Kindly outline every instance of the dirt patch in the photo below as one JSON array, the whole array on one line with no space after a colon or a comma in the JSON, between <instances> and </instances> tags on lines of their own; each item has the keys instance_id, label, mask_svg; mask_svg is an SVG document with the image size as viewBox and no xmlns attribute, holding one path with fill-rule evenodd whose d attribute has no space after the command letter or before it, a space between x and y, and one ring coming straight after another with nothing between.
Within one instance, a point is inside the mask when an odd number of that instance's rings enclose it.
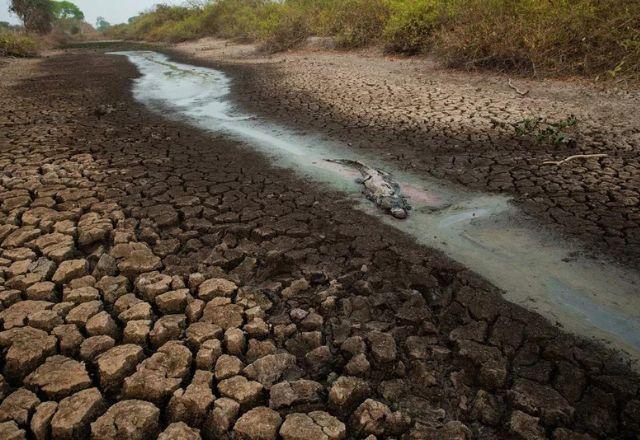
<instances>
[{"instance_id":1,"label":"dirt patch","mask_svg":"<svg viewBox=\"0 0 640 440\"><path fill-rule=\"evenodd\" d=\"M503 301L497 290L439 254L419 246L327 193L320 193L285 170L272 168L265 160L239 144L161 119L136 103L128 92L136 70L122 58L76 53L45 60L37 71L13 70L14 86L1 85L0 158L2 169L0 332L3 372L0 378L0 436L19 435L19 431L52 432L54 438L114 438L126 430L131 438L152 437L163 431L166 438L216 437L287 439L304 430L333 438L377 436L415 438L573 438L583 432L597 438L631 438L638 433L639 379L615 354L565 334L538 316Z\"/></svg>"}]
</instances>

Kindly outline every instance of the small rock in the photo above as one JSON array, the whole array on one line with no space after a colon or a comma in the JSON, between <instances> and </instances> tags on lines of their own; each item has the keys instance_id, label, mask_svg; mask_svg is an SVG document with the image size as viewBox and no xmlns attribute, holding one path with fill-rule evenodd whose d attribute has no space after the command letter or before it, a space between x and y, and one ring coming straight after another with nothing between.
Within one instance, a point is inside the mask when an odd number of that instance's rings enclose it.
<instances>
[{"instance_id":1,"label":"small rock","mask_svg":"<svg viewBox=\"0 0 640 440\"><path fill-rule=\"evenodd\" d=\"M6 422L12 420L21 426L27 426L32 413L40 403L40 401L36 395L30 391L24 388L20 388L7 396L0 404L0 422Z\"/></svg>"},{"instance_id":2,"label":"small rock","mask_svg":"<svg viewBox=\"0 0 640 440\"><path fill-rule=\"evenodd\" d=\"M206 438L221 438L230 430L238 415L240 408L240 404L234 400L224 397L217 399L214 403L214 407L211 412L210 412L204 425L204 431L209 434Z\"/></svg>"},{"instance_id":3,"label":"small rock","mask_svg":"<svg viewBox=\"0 0 640 440\"><path fill-rule=\"evenodd\" d=\"M216 325L225 330L229 328L235 328L240 327L243 323L243 308L236 304L230 304L232 303L218 305L215 301L210 301L205 307L201 321L210 323Z\"/></svg>"},{"instance_id":4,"label":"small rock","mask_svg":"<svg viewBox=\"0 0 640 440\"><path fill-rule=\"evenodd\" d=\"M499 423L502 415L502 411L497 398L491 394L483 390L479 390L475 398L471 407L471 417L476 420L477 420L486 425L495 426Z\"/></svg>"},{"instance_id":5,"label":"small rock","mask_svg":"<svg viewBox=\"0 0 640 440\"><path fill-rule=\"evenodd\" d=\"M231 297L237 290L237 285L231 281L220 278L215 278L204 281L198 288L198 297L207 302L216 297Z\"/></svg>"},{"instance_id":6,"label":"small rock","mask_svg":"<svg viewBox=\"0 0 640 440\"><path fill-rule=\"evenodd\" d=\"M0 320L3 324L4 329L7 330L17 327L21 327L27 325L27 317L37 312L50 309L53 305L52 303L43 301L33 301L27 300L25 301L21 301L11 305L11 306L4 310L0 311Z\"/></svg>"},{"instance_id":7,"label":"small rock","mask_svg":"<svg viewBox=\"0 0 640 440\"><path fill-rule=\"evenodd\" d=\"M44 402L37 407L30 424L31 430L35 439L38 440L48 440L51 427L51 421L59 405L55 402Z\"/></svg>"},{"instance_id":8,"label":"small rock","mask_svg":"<svg viewBox=\"0 0 640 440\"><path fill-rule=\"evenodd\" d=\"M178 314L180 315L165 315L156 321L153 328L149 334L150 341L154 347L160 347L169 341L181 339L186 326L186 319L185 315Z\"/></svg>"},{"instance_id":9,"label":"small rock","mask_svg":"<svg viewBox=\"0 0 640 440\"><path fill-rule=\"evenodd\" d=\"M352 357L350 361L345 365L345 372L351 376L355 376L366 377L370 370L370 364L365 354L361 353Z\"/></svg>"},{"instance_id":10,"label":"small rock","mask_svg":"<svg viewBox=\"0 0 640 440\"><path fill-rule=\"evenodd\" d=\"M84 302L70 310L66 316L66 320L68 324L75 324L82 328L83 328L89 319L101 311L103 306L101 301L91 301L89 302Z\"/></svg>"},{"instance_id":11,"label":"small rock","mask_svg":"<svg viewBox=\"0 0 640 440\"><path fill-rule=\"evenodd\" d=\"M311 439L318 440L328 440L329 438L323 431L321 426L317 425L311 417L305 414L298 413L288 414L279 431L281 437L285 440L307 440Z\"/></svg>"},{"instance_id":12,"label":"small rock","mask_svg":"<svg viewBox=\"0 0 640 440\"><path fill-rule=\"evenodd\" d=\"M5 364L4 369L5 374L9 376L20 378L28 374L32 371L49 356L55 354L57 340L55 336L51 336L41 330L30 327L20 327L0 332L0 347L4 348L9 347L5 354L4 360Z\"/></svg>"},{"instance_id":13,"label":"small rock","mask_svg":"<svg viewBox=\"0 0 640 440\"><path fill-rule=\"evenodd\" d=\"M310 286L307 280L302 278L292 282L290 286L284 289L281 294L284 299L289 299L296 296L301 293L307 290Z\"/></svg>"},{"instance_id":14,"label":"small rock","mask_svg":"<svg viewBox=\"0 0 640 440\"><path fill-rule=\"evenodd\" d=\"M273 385L270 390L269 407L276 409L302 404L317 403L322 401L322 393L324 389L320 383L314 381L303 379L290 382L283 382Z\"/></svg>"},{"instance_id":15,"label":"small rock","mask_svg":"<svg viewBox=\"0 0 640 440\"><path fill-rule=\"evenodd\" d=\"M241 416L234 425L233 431L236 439L241 440L275 440L277 436L282 420L279 414L274 410L264 407L258 407L250 410Z\"/></svg>"},{"instance_id":16,"label":"small rock","mask_svg":"<svg viewBox=\"0 0 640 440\"><path fill-rule=\"evenodd\" d=\"M143 350L140 346L132 344L126 344L113 347L99 356L97 359L97 366L101 387L106 390L115 390L119 389L122 380L134 372L138 363L144 359L144 354Z\"/></svg>"},{"instance_id":17,"label":"small rock","mask_svg":"<svg viewBox=\"0 0 640 440\"><path fill-rule=\"evenodd\" d=\"M356 377L346 376L341 376L333 383L329 393L329 405L336 409L343 412L347 412L354 408L367 398L371 391L369 384L362 379Z\"/></svg>"},{"instance_id":18,"label":"small rock","mask_svg":"<svg viewBox=\"0 0 640 440\"><path fill-rule=\"evenodd\" d=\"M188 348L176 342L169 342L164 345L155 353L139 365L136 372L125 379L123 392L127 397L159 402L168 397L178 389L183 379L191 369L192 355Z\"/></svg>"},{"instance_id":19,"label":"small rock","mask_svg":"<svg viewBox=\"0 0 640 440\"><path fill-rule=\"evenodd\" d=\"M159 295L154 299L159 311L163 314L175 314L184 312L191 297L188 289L182 289L178 290L170 291Z\"/></svg>"},{"instance_id":20,"label":"small rock","mask_svg":"<svg viewBox=\"0 0 640 440\"><path fill-rule=\"evenodd\" d=\"M228 353L233 355L242 356L246 348L246 341L245 336L243 331L237 328L230 328L225 331L224 337L224 341L226 349Z\"/></svg>"},{"instance_id":21,"label":"small rock","mask_svg":"<svg viewBox=\"0 0 640 440\"><path fill-rule=\"evenodd\" d=\"M148 336L151 330L151 320L133 320L127 322L123 334L123 342L126 343L136 344L145 347L148 345Z\"/></svg>"},{"instance_id":22,"label":"small rock","mask_svg":"<svg viewBox=\"0 0 640 440\"><path fill-rule=\"evenodd\" d=\"M269 335L270 330L268 325L263 319L259 318L254 318L248 323L244 326L244 330L251 336L257 338L263 338Z\"/></svg>"},{"instance_id":23,"label":"small rock","mask_svg":"<svg viewBox=\"0 0 640 440\"><path fill-rule=\"evenodd\" d=\"M100 391L96 388L90 388L79 392L62 400L58 405L58 409L51 421L51 430L53 438L66 440L87 438L89 431L89 425L97 416L103 412L105 408L105 404Z\"/></svg>"},{"instance_id":24,"label":"small rock","mask_svg":"<svg viewBox=\"0 0 640 440\"><path fill-rule=\"evenodd\" d=\"M91 380L83 364L64 356L55 355L46 359L45 363L40 366L36 370L26 377L24 381L25 385L45 394L49 399L58 400L68 396L76 392L91 386Z\"/></svg>"},{"instance_id":25,"label":"small rock","mask_svg":"<svg viewBox=\"0 0 640 440\"><path fill-rule=\"evenodd\" d=\"M365 342L363 338L359 336L353 336L346 339L341 345L341 350L353 356L360 354L366 353L366 346Z\"/></svg>"},{"instance_id":26,"label":"small rock","mask_svg":"<svg viewBox=\"0 0 640 440\"><path fill-rule=\"evenodd\" d=\"M244 366L243 362L238 358L234 356L224 354L218 358L215 367L215 376L218 381L240 374Z\"/></svg>"},{"instance_id":27,"label":"small rock","mask_svg":"<svg viewBox=\"0 0 640 440\"><path fill-rule=\"evenodd\" d=\"M66 324L55 327L51 333L58 338L60 350L63 355L71 357L75 356L80 348L84 340L84 338L75 324Z\"/></svg>"},{"instance_id":28,"label":"small rock","mask_svg":"<svg viewBox=\"0 0 640 440\"><path fill-rule=\"evenodd\" d=\"M340 420L326 412L322 411L314 411L307 414L312 418L314 422L322 428L323 433L327 436L329 440L342 440L346 438L346 426Z\"/></svg>"},{"instance_id":29,"label":"small rock","mask_svg":"<svg viewBox=\"0 0 640 440\"><path fill-rule=\"evenodd\" d=\"M257 402L260 399L264 386L258 382L248 380L242 376L235 376L231 378L223 380L218 383L218 389L221 394L222 395L233 399L244 406L248 406Z\"/></svg>"},{"instance_id":30,"label":"small rock","mask_svg":"<svg viewBox=\"0 0 640 440\"><path fill-rule=\"evenodd\" d=\"M389 334L375 331L367 333L367 338L371 348L371 353L375 361L381 363L386 363L394 361L397 355L397 350L394 338Z\"/></svg>"},{"instance_id":31,"label":"small rock","mask_svg":"<svg viewBox=\"0 0 640 440\"><path fill-rule=\"evenodd\" d=\"M222 329L219 327L209 323L203 322L195 322L186 329L186 341L189 346L195 349L199 349L203 342L210 339L218 339L222 334Z\"/></svg>"},{"instance_id":32,"label":"small rock","mask_svg":"<svg viewBox=\"0 0 640 440\"><path fill-rule=\"evenodd\" d=\"M199 370L195 372L194 377L190 385L185 390L179 389L175 391L168 405L167 411L169 420L173 422L185 422L192 426L200 426L205 420L208 411L215 399L211 387L213 376L210 372Z\"/></svg>"},{"instance_id":33,"label":"small rock","mask_svg":"<svg viewBox=\"0 0 640 440\"><path fill-rule=\"evenodd\" d=\"M110 219L101 217L98 213L90 212L83 215L78 222L78 244L81 246L86 246L99 241L107 239L113 227Z\"/></svg>"},{"instance_id":34,"label":"small rock","mask_svg":"<svg viewBox=\"0 0 640 440\"><path fill-rule=\"evenodd\" d=\"M186 424L182 422L173 423L168 426L166 430L161 433L157 438L159 440L200 440L201 438L199 430L190 427Z\"/></svg>"},{"instance_id":35,"label":"small rock","mask_svg":"<svg viewBox=\"0 0 640 440\"><path fill-rule=\"evenodd\" d=\"M571 422L574 414L574 408L556 391L553 388L540 385L532 381L522 379L518 379L514 384L508 395L514 406L536 416L540 416L545 424L555 425L562 424L567 424Z\"/></svg>"},{"instance_id":36,"label":"small rock","mask_svg":"<svg viewBox=\"0 0 640 440\"><path fill-rule=\"evenodd\" d=\"M27 439L25 430L19 428L19 426L13 421L8 421L0 423L0 437L4 440L25 440Z\"/></svg>"},{"instance_id":37,"label":"small rock","mask_svg":"<svg viewBox=\"0 0 640 440\"><path fill-rule=\"evenodd\" d=\"M28 325L35 328L41 329L45 331L50 332L57 326L63 324L63 320L61 316L56 312L52 310L42 310L31 314L27 316Z\"/></svg>"},{"instance_id":38,"label":"small rock","mask_svg":"<svg viewBox=\"0 0 640 440\"><path fill-rule=\"evenodd\" d=\"M524 440L542 440L547 438L539 422L539 419L517 410L512 413L508 423L509 431L513 434Z\"/></svg>"},{"instance_id":39,"label":"small rock","mask_svg":"<svg viewBox=\"0 0 640 440\"><path fill-rule=\"evenodd\" d=\"M157 438L159 431L159 424L160 410L154 405L148 402L137 400L125 400L116 403L112 406L101 416L96 421L91 424L91 438L94 440L108 440L121 438L129 440L152 440Z\"/></svg>"},{"instance_id":40,"label":"small rock","mask_svg":"<svg viewBox=\"0 0 640 440\"><path fill-rule=\"evenodd\" d=\"M267 355L255 361L244 369L244 374L249 378L257 381L267 387L271 386L290 370L296 369L296 357L288 353L277 353L279 354Z\"/></svg>"},{"instance_id":41,"label":"small rock","mask_svg":"<svg viewBox=\"0 0 640 440\"><path fill-rule=\"evenodd\" d=\"M62 262L58 267L52 278L52 281L57 284L63 284L67 283L73 279L78 278L87 274L87 269L88 265L86 260L82 259L75 260L67 260Z\"/></svg>"},{"instance_id":42,"label":"small rock","mask_svg":"<svg viewBox=\"0 0 640 440\"><path fill-rule=\"evenodd\" d=\"M99 291L95 288L91 286L83 286L75 288L66 288L63 293L63 301L70 302L78 304L96 301L100 302L100 296Z\"/></svg>"},{"instance_id":43,"label":"small rock","mask_svg":"<svg viewBox=\"0 0 640 440\"><path fill-rule=\"evenodd\" d=\"M114 304L118 298L128 293L129 287L129 280L121 275L119 276L104 276L97 282L95 286L102 294L104 301L108 304Z\"/></svg>"},{"instance_id":44,"label":"small rock","mask_svg":"<svg viewBox=\"0 0 640 440\"><path fill-rule=\"evenodd\" d=\"M272 340L259 341L255 339L250 339L249 342L247 351L245 355L246 360L250 363L260 358L271 354L275 354L277 350L275 345Z\"/></svg>"},{"instance_id":45,"label":"small rock","mask_svg":"<svg viewBox=\"0 0 640 440\"><path fill-rule=\"evenodd\" d=\"M85 324L85 329L90 336L95 336L104 335L109 336L115 339L119 339L120 329L109 313L102 311L92 316Z\"/></svg>"},{"instance_id":46,"label":"small rock","mask_svg":"<svg viewBox=\"0 0 640 440\"><path fill-rule=\"evenodd\" d=\"M109 336L95 336L85 339L80 346L80 357L85 361L92 362L101 354L107 351L115 346L115 340Z\"/></svg>"},{"instance_id":47,"label":"small rock","mask_svg":"<svg viewBox=\"0 0 640 440\"><path fill-rule=\"evenodd\" d=\"M196 355L196 367L200 369L207 370L212 370L218 358L223 354L222 345L220 341L216 339L209 339L202 343L202 344Z\"/></svg>"},{"instance_id":48,"label":"small rock","mask_svg":"<svg viewBox=\"0 0 640 440\"><path fill-rule=\"evenodd\" d=\"M48 301L56 301L55 283L48 281L43 281L32 285L26 289L25 295L27 300Z\"/></svg>"},{"instance_id":49,"label":"small rock","mask_svg":"<svg viewBox=\"0 0 640 440\"><path fill-rule=\"evenodd\" d=\"M361 436L370 435L380 436L384 434L385 428L386 420L391 417L391 410L385 405L372 399L367 399L358 407L351 417L354 430L357 433Z\"/></svg>"}]
</instances>

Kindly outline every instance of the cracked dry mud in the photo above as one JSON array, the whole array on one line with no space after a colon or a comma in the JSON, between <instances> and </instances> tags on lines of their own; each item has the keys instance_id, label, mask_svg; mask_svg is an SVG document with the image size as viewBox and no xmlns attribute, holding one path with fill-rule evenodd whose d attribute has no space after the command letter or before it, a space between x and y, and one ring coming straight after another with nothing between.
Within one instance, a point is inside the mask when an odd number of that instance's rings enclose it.
<instances>
[{"instance_id":1,"label":"cracked dry mud","mask_svg":"<svg viewBox=\"0 0 640 440\"><path fill-rule=\"evenodd\" d=\"M399 233L327 193L318 192L287 171L270 167L266 160L238 144L156 116L131 99L130 84L137 71L123 59L75 51L36 63L14 61L0 67L0 164L3 170L0 183L0 338L2 373L0 377L0 439L171 439L226 438L258 440L377 438L432 439L555 439L636 438L640 430L640 378L613 352L566 334L537 315L504 301L493 287L436 252L417 246Z\"/></svg>"},{"instance_id":2,"label":"cracked dry mud","mask_svg":"<svg viewBox=\"0 0 640 440\"><path fill-rule=\"evenodd\" d=\"M459 73L438 68L430 60L386 58L369 54L304 51L266 56L256 53L251 45L235 45L212 38L177 45L176 54L221 68L234 78L234 98L251 114L263 115L288 125L324 133L355 150L383 159L394 167L458 183L470 189L510 194L522 209L544 227L561 233L596 255L607 255L634 268L640 258L640 187L639 168L640 123L637 110L640 105L640 94L635 90L616 90L611 84L600 88L577 81L535 81L515 80L519 88L531 91L523 98L510 88L506 77L500 75ZM546 118L551 121L560 121L572 115L576 115L575 146L539 144L530 136L518 136L511 125L526 118ZM574 154L608 154L606 158L570 162L561 166L543 165L547 160L561 160Z\"/></svg>"}]
</instances>

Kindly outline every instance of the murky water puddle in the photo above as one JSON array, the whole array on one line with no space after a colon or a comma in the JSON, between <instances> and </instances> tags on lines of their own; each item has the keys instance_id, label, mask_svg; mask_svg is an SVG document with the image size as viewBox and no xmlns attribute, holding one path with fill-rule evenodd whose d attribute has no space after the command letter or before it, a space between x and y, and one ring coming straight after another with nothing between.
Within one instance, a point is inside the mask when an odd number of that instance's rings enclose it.
<instances>
[{"instance_id":1,"label":"murky water puddle","mask_svg":"<svg viewBox=\"0 0 640 440\"><path fill-rule=\"evenodd\" d=\"M528 222L504 196L474 193L446 183L396 171L375 158L355 153L327 138L294 131L237 111L229 98L230 79L220 71L172 62L166 56L153 52L119 52L136 65L142 76L135 80L133 93L136 99L169 118L184 120L199 128L238 139L271 158L275 165L293 169L304 178L343 192L359 201L358 208L378 217L384 222L414 237L420 243L439 250L481 275L504 291L507 299L538 312L572 332L583 336L601 339L614 347L624 349L635 359L640 359L640 280L639 275L604 262L572 256L576 249L548 234L544 234L526 226ZM362 186L355 182L360 173L355 169L326 159L356 160L392 173L413 207L407 220L398 220L384 214L360 195Z\"/></svg>"}]
</instances>

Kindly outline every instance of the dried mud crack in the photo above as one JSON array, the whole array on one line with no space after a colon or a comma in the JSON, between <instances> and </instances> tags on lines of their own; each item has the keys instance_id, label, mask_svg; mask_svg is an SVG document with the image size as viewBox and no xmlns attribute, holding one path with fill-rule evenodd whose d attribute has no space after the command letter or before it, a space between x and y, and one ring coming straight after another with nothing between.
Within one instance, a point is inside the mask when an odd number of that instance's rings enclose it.
<instances>
[{"instance_id":1,"label":"dried mud crack","mask_svg":"<svg viewBox=\"0 0 640 440\"><path fill-rule=\"evenodd\" d=\"M608 256L633 268L640 260L640 199L638 178L640 131L636 109L640 102L638 91L604 90L571 81L529 81L526 88L531 92L523 97L510 88L506 77L500 75L461 73L436 68L427 61L337 52L304 51L266 56L221 40L205 40L178 45L171 53L174 58L222 69L234 78L234 100L247 112L312 132L318 131L349 146L352 150L380 158L396 168L457 183L469 189L511 195L520 208L546 229L556 231L581 245L589 253ZM560 121L571 115L577 119L573 141L567 144L539 143L534 136L519 136L512 125L532 117ZM572 155L607 154L603 157L551 166L543 162L560 161ZM243 48L244 52L234 55L235 47Z\"/></svg>"},{"instance_id":2,"label":"dried mud crack","mask_svg":"<svg viewBox=\"0 0 640 440\"><path fill-rule=\"evenodd\" d=\"M439 439L502 438L543 439L636 438L640 430L640 378L613 352L566 334L537 315L506 302L492 286L433 251L416 246L399 233L268 163L241 145L159 118L135 102L128 91L136 70L123 59L79 52L49 58L37 67L16 61L0 67L0 163L3 169L0 184L0 348L0 438L73 439L170 439L225 438L267 440L373 438Z\"/></svg>"}]
</instances>

